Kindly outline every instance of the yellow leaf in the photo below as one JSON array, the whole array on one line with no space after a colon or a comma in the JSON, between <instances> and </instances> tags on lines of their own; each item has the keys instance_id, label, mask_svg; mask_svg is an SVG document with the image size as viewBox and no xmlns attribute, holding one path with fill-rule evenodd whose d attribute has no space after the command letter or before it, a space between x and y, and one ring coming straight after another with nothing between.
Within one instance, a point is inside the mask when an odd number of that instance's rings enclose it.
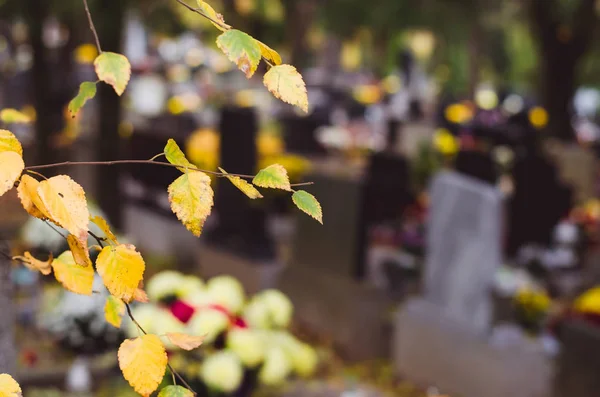
<instances>
[{"instance_id":1,"label":"yellow leaf","mask_svg":"<svg viewBox=\"0 0 600 397\"><path fill-rule=\"evenodd\" d=\"M100 216L93 216L95 217L90 217L90 221L96 225L97 227L101 229L104 234L104 236L114 244L118 244L117 238L116 237L112 232L106 220L104 219Z\"/></svg>"},{"instance_id":2,"label":"yellow leaf","mask_svg":"<svg viewBox=\"0 0 600 397\"><path fill-rule=\"evenodd\" d=\"M126 302L130 302L133 298L140 282L142 281L145 268L145 264L143 258L133 245L126 245L122 244L117 246L105 246L98 256L96 262L96 268L109 292L116 297L120 298Z\"/></svg>"},{"instance_id":3,"label":"yellow leaf","mask_svg":"<svg viewBox=\"0 0 600 397\"><path fill-rule=\"evenodd\" d=\"M76 263L71 251L65 251L58 257L53 260L51 264L56 278L66 289L72 292L85 295L91 295L92 291L94 275L94 271L92 266L83 267L77 264Z\"/></svg>"},{"instance_id":4,"label":"yellow leaf","mask_svg":"<svg viewBox=\"0 0 600 397\"><path fill-rule=\"evenodd\" d=\"M202 0L197 0L198 8L205 13L205 14L218 23L210 22L221 31L225 31L231 28L231 26L227 25L224 20L222 14L216 12L209 4Z\"/></svg>"},{"instance_id":5,"label":"yellow leaf","mask_svg":"<svg viewBox=\"0 0 600 397\"><path fill-rule=\"evenodd\" d=\"M103 52L95 59L94 64L97 76L102 81L112 86L118 95L122 95L130 79L131 73L131 66L127 57L121 54L109 52Z\"/></svg>"},{"instance_id":6,"label":"yellow leaf","mask_svg":"<svg viewBox=\"0 0 600 397\"><path fill-rule=\"evenodd\" d=\"M145 291L141 288L138 288L134 293L133 300L141 303L145 303L149 302L149 300L148 296Z\"/></svg>"},{"instance_id":7,"label":"yellow leaf","mask_svg":"<svg viewBox=\"0 0 600 397\"><path fill-rule=\"evenodd\" d=\"M0 152L0 196L12 189L16 181L21 174L25 166L22 157L18 153L11 151L7 151L3 152Z\"/></svg>"},{"instance_id":8,"label":"yellow leaf","mask_svg":"<svg viewBox=\"0 0 600 397\"><path fill-rule=\"evenodd\" d=\"M107 322L117 328L120 328L122 321L122 317L125 312L125 304L122 300L111 295L110 294L107 298L104 309L105 313L105 318Z\"/></svg>"},{"instance_id":9,"label":"yellow leaf","mask_svg":"<svg viewBox=\"0 0 600 397\"><path fill-rule=\"evenodd\" d=\"M13 257L13 259L21 262L29 269L34 271L38 271L44 275L49 275L52 269L51 264L53 260L52 254L50 254L49 259L45 261L39 260L33 257L29 252L25 252L23 256L17 256Z\"/></svg>"},{"instance_id":10,"label":"yellow leaf","mask_svg":"<svg viewBox=\"0 0 600 397\"><path fill-rule=\"evenodd\" d=\"M28 175L22 175L17 191L19 199L20 198L23 208L31 215L40 219L47 219L49 216L37 192L37 189L40 183L35 179Z\"/></svg>"},{"instance_id":11,"label":"yellow leaf","mask_svg":"<svg viewBox=\"0 0 600 397\"><path fill-rule=\"evenodd\" d=\"M126 340L121 344L118 353L119 366L125 378L134 389L137 392L143 396L148 396L157 389L163 378L167 364L167 354L161 340L155 335L145 335L138 338Z\"/></svg>"},{"instance_id":12,"label":"yellow leaf","mask_svg":"<svg viewBox=\"0 0 600 397\"><path fill-rule=\"evenodd\" d=\"M273 67L264 75L263 81L268 90L277 98L285 102L298 107L308 113L308 98L305 84L302 77L295 67L286 64Z\"/></svg>"},{"instance_id":13,"label":"yellow leaf","mask_svg":"<svg viewBox=\"0 0 600 397\"><path fill-rule=\"evenodd\" d=\"M250 198L253 199L261 198L263 197L259 191L253 186L249 183L239 177L230 175L223 169L219 167L219 169L235 187L236 187Z\"/></svg>"},{"instance_id":14,"label":"yellow leaf","mask_svg":"<svg viewBox=\"0 0 600 397\"><path fill-rule=\"evenodd\" d=\"M0 397L22 397L22 391L19 385L10 375L4 373L0 375Z\"/></svg>"},{"instance_id":15,"label":"yellow leaf","mask_svg":"<svg viewBox=\"0 0 600 397\"><path fill-rule=\"evenodd\" d=\"M49 217L53 222L67 230L77 238L82 241L87 240L89 216L85 194L83 188L69 177L65 175L59 175L40 182L37 191L45 209L48 213Z\"/></svg>"},{"instance_id":16,"label":"yellow leaf","mask_svg":"<svg viewBox=\"0 0 600 397\"><path fill-rule=\"evenodd\" d=\"M189 169L195 169L196 167L191 163L187 159L185 155L181 150L177 144L173 139L169 139L164 149L165 156L169 162L174 165L180 165L184 167L178 169L182 172L187 172L185 166Z\"/></svg>"},{"instance_id":17,"label":"yellow leaf","mask_svg":"<svg viewBox=\"0 0 600 397\"><path fill-rule=\"evenodd\" d=\"M235 29L231 29L221 34L216 41L217 45L229 59L231 61L236 64L239 69L249 78L255 73L261 58L261 50L256 40L249 35L241 31Z\"/></svg>"},{"instance_id":18,"label":"yellow leaf","mask_svg":"<svg viewBox=\"0 0 600 397\"><path fill-rule=\"evenodd\" d=\"M266 58L268 60L273 64L277 66L277 65L281 65L282 61L282 59L279 53L260 41L256 40L260 48L262 57Z\"/></svg>"},{"instance_id":19,"label":"yellow leaf","mask_svg":"<svg viewBox=\"0 0 600 397\"><path fill-rule=\"evenodd\" d=\"M260 187L269 188L279 189L289 191L291 191L291 187L286 169L282 165L278 164L273 164L259 171L259 173L255 176L253 180L253 184Z\"/></svg>"},{"instance_id":20,"label":"yellow leaf","mask_svg":"<svg viewBox=\"0 0 600 397\"><path fill-rule=\"evenodd\" d=\"M27 124L31 122L31 118L25 114L15 109L7 108L0 111L0 120L5 123L8 124L18 123L23 124Z\"/></svg>"},{"instance_id":21,"label":"yellow leaf","mask_svg":"<svg viewBox=\"0 0 600 397\"><path fill-rule=\"evenodd\" d=\"M77 264L84 267L91 266L91 262L88 249L87 240L82 241L78 239L70 233L67 237L67 242L72 253L75 261Z\"/></svg>"},{"instance_id":22,"label":"yellow leaf","mask_svg":"<svg viewBox=\"0 0 600 397\"><path fill-rule=\"evenodd\" d=\"M194 336L181 333L167 333L166 335L170 342L182 349L189 351L197 348L203 344L205 337L203 336Z\"/></svg>"},{"instance_id":23,"label":"yellow leaf","mask_svg":"<svg viewBox=\"0 0 600 397\"><path fill-rule=\"evenodd\" d=\"M200 236L205 220L210 214L213 204L213 198L214 194L210 184L210 178L205 174L201 172L189 172L179 177L168 187L169 199L172 211L176 214L177 218L183 223L186 228L196 236Z\"/></svg>"},{"instance_id":24,"label":"yellow leaf","mask_svg":"<svg viewBox=\"0 0 600 397\"><path fill-rule=\"evenodd\" d=\"M0 152L9 151L17 152L21 157L23 153L22 147L18 139L8 130L0 129Z\"/></svg>"}]
</instances>

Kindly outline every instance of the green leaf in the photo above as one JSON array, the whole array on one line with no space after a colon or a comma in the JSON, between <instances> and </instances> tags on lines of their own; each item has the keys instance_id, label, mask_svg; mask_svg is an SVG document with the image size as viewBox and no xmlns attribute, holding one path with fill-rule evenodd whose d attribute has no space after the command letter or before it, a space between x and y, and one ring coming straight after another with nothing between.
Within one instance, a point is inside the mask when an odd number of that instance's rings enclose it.
<instances>
[{"instance_id":1,"label":"green leaf","mask_svg":"<svg viewBox=\"0 0 600 397\"><path fill-rule=\"evenodd\" d=\"M282 165L278 164L273 164L259 171L259 172L253 179L252 183L257 186L267 188L281 189L282 190L291 191L291 188L289 180L286 169Z\"/></svg>"},{"instance_id":2,"label":"green leaf","mask_svg":"<svg viewBox=\"0 0 600 397\"><path fill-rule=\"evenodd\" d=\"M181 386L168 386L164 388L163 388L158 395L158 397L194 397L194 393L189 390Z\"/></svg>"},{"instance_id":3,"label":"green leaf","mask_svg":"<svg viewBox=\"0 0 600 397\"><path fill-rule=\"evenodd\" d=\"M308 98L305 84L302 77L295 67L288 65L280 65L271 68L264 76L263 82L269 91L277 98L285 102L298 107L308 113Z\"/></svg>"},{"instance_id":4,"label":"green leaf","mask_svg":"<svg viewBox=\"0 0 600 397\"><path fill-rule=\"evenodd\" d=\"M31 122L30 117L23 113L15 109L7 108L0 111L0 120L7 124L19 123L20 124L27 124Z\"/></svg>"},{"instance_id":5,"label":"green leaf","mask_svg":"<svg viewBox=\"0 0 600 397\"><path fill-rule=\"evenodd\" d=\"M257 41L249 35L241 31L235 29L231 29L218 36L216 41L217 45L231 61L235 63L240 70L245 73L247 78L251 78L257 68L261 58L261 50Z\"/></svg>"},{"instance_id":6,"label":"green leaf","mask_svg":"<svg viewBox=\"0 0 600 397\"><path fill-rule=\"evenodd\" d=\"M197 168L193 164L188 161L185 155L181 150L177 144L173 139L169 139L164 149L164 153L167 159L170 163L174 165L183 166L183 168L178 168L181 172L186 173L186 167L193 169Z\"/></svg>"},{"instance_id":7,"label":"green leaf","mask_svg":"<svg viewBox=\"0 0 600 397\"><path fill-rule=\"evenodd\" d=\"M251 199L255 199L264 197L262 195L256 188L246 181L239 177L230 175L223 169L219 167L219 169L229 180L232 184L246 195Z\"/></svg>"},{"instance_id":8,"label":"green leaf","mask_svg":"<svg viewBox=\"0 0 600 397\"><path fill-rule=\"evenodd\" d=\"M126 309L125 303L120 299L114 296L110 295L107 298L104 309L105 313L105 318L108 323L117 328L121 328L122 318Z\"/></svg>"},{"instance_id":9,"label":"green leaf","mask_svg":"<svg viewBox=\"0 0 600 397\"><path fill-rule=\"evenodd\" d=\"M315 219L323 225L322 213L322 209L320 204L314 196L307 192L302 190L298 190L292 195L292 199L295 205L302 211L306 213Z\"/></svg>"},{"instance_id":10,"label":"green leaf","mask_svg":"<svg viewBox=\"0 0 600 397\"><path fill-rule=\"evenodd\" d=\"M68 106L68 109L73 118L86 103L90 99L94 98L97 92L97 88L96 83L92 82L83 82L80 86L79 91L76 97L71 100Z\"/></svg>"},{"instance_id":11,"label":"green leaf","mask_svg":"<svg viewBox=\"0 0 600 397\"><path fill-rule=\"evenodd\" d=\"M131 66L128 59L123 55L110 52L103 52L95 59L94 64L97 75L100 80L112 86L118 95L122 95L130 79L131 73Z\"/></svg>"}]
</instances>

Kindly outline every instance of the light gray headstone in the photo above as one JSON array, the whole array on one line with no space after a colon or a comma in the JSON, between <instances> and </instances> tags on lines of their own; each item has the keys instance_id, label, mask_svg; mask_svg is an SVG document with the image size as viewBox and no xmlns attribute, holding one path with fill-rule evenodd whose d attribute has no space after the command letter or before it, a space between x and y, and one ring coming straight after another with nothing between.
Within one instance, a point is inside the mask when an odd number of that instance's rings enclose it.
<instances>
[{"instance_id":1,"label":"light gray headstone","mask_svg":"<svg viewBox=\"0 0 600 397\"><path fill-rule=\"evenodd\" d=\"M444 312L478 332L485 332L489 329L492 313L490 291L496 270L501 266L502 218L502 197L500 191L495 188L471 178L452 172L442 172L436 176L431 185L431 198L427 240L427 253L424 276L425 299L440 306Z\"/></svg>"}]
</instances>

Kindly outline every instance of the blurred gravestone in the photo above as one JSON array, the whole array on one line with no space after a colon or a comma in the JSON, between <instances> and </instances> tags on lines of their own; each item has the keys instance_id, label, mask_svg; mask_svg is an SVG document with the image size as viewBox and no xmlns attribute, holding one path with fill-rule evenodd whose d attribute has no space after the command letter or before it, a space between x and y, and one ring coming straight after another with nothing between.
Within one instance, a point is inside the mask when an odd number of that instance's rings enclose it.
<instances>
[{"instance_id":1,"label":"blurred gravestone","mask_svg":"<svg viewBox=\"0 0 600 397\"><path fill-rule=\"evenodd\" d=\"M497 172L493 161L490 154L477 151L467 150L469 151L460 151L457 156L455 163L455 167L458 172L489 184L495 184L497 180Z\"/></svg>"},{"instance_id":2,"label":"blurred gravestone","mask_svg":"<svg viewBox=\"0 0 600 397\"><path fill-rule=\"evenodd\" d=\"M289 152L307 155L322 155L326 153L325 148L317 141L316 132L319 127L329 124L329 113L324 109L320 109L306 116L299 116L295 114L289 114L282 118L282 123L284 127L284 137L286 148Z\"/></svg>"},{"instance_id":3,"label":"blurred gravestone","mask_svg":"<svg viewBox=\"0 0 600 397\"><path fill-rule=\"evenodd\" d=\"M573 188L573 198L576 203L582 203L595 196L595 183L597 171L597 162L596 157L592 151L588 149L573 145L559 146L555 152L557 163L558 173L561 180Z\"/></svg>"}]
</instances>

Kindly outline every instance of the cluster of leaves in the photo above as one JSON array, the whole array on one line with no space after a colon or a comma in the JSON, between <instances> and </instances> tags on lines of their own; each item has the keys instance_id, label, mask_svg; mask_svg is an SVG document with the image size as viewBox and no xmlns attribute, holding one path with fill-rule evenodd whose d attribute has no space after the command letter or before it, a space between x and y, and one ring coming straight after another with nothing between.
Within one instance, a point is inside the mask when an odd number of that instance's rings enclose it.
<instances>
[{"instance_id":1,"label":"cluster of leaves","mask_svg":"<svg viewBox=\"0 0 600 397\"><path fill-rule=\"evenodd\" d=\"M140 337L123 341L118 352L119 365L125 378L140 395L148 396L158 388L167 368L186 385L185 381L169 366L166 350L160 338L165 336L173 344L185 350L195 349L202 344L204 338L176 333L161 335L148 335L132 316L129 306L132 301L147 302L148 298L143 289L145 262L135 246L119 242L106 221L100 217L90 217L84 189L66 174L47 178L33 170L51 167L58 164L25 167L22 145L13 133L7 130L0 130L0 197L15 186L22 206L30 215L65 229L69 249L55 258L37 259L28 252L12 258L30 269L46 275L52 274L65 289L78 294L91 295L95 273L99 275L110 294L105 304L105 316L108 323L119 328L126 312L140 330ZM203 171L193 166L174 141L169 139L163 153L169 163L157 163L154 159L142 162L175 167L183 173L167 189L172 210L185 227L197 237L201 234L205 221L212 211L214 194L209 173L226 178L252 200L264 197L256 187L277 189L292 192L292 200L298 208L322 223L322 210L316 198L307 192L293 190L286 169L278 163L265 168L255 176L230 174L221 168L218 172ZM308 107L306 88L301 76L292 65L283 65L279 54L261 42L225 23L223 17L204 1L197 0L199 8L186 7L208 19L223 32L217 39L217 46L250 78L255 72L262 58L271 67L264 77L264 84L275 96L306 111ZM124 55L101 51L94 63L98 79L112 86L118 95L122 95L130 79L131 69L129 61ZM83 82L78 94L69 104L69 110L73 116L95 95L97 82ZM0 396L21 396L21 388L10 375L0 374ZM0 114L0 119L7 124L30 122L28 116L14 109L5 109ZM159 397L194 396L193 391L173 384L160 391ZM98 226L105 236L96 236L89 231L90 221ZM90 248L100 251L93 265L90 256ZM95 238L99 245L88 247L88 236ZM112 162L99 162L98 165L110 165ZM94 33L93 22L89 20Z\"/></svg>"}]
</instances>

